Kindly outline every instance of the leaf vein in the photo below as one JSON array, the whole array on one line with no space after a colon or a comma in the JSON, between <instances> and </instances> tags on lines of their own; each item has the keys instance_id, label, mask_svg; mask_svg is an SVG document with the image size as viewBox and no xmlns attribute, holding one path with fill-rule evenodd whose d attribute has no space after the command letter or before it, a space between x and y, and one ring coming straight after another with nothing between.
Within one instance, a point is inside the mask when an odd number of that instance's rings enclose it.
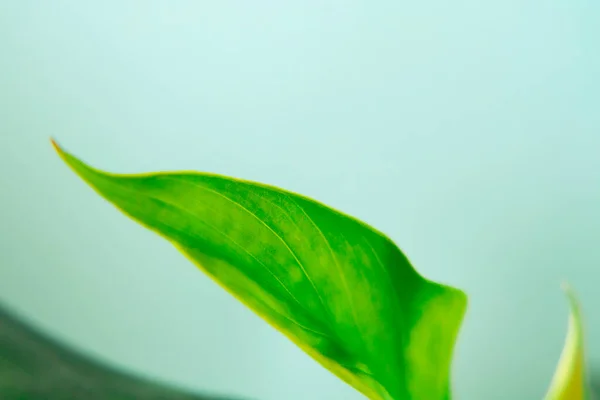
<instances>
[{"instance_id":1,"label":"leaf vein","mask_svg":"<svg viewBox=\"0 0 600 400\"><path fill-rule=\"evenodd\" d=\"M285 240L268 224L262 219L256 215L256 214L240 203L232 198L220 192L208 187L190 181L191 185L218 195L229 201L246 212L258 221L270 231L282 243L292 256L311 285L315 291L322 305L324 306L324 302L316 288L314 283L307 272L303 264L299 259L296 254L289 246ZM274 203L270 202L271 204L275 205L281 209L282 208ZM168 178L171 179L180 180L173 178ZM261 196L261 198L265 198ZM286 213L286 215L290 215Z\"/></svg>"},{"instance_id":2,"label":"leaf vein","mask_svg":"<svg viewBox=\"0 0 600 400\"><path fill-rule=\"evenodd\" d=\"M344 287L345 293L349 302L352 314L356 328L360 332L357 314L356 313L356 308L352 299L346 278L342 270L338 260L333 250L329 241L322 231L315 222L310 216L291 196L286 193L284 193L286 197L292 201L298 208L307 218L309 222L313 225L320 236L323 240L329 251L333 261L336 266L341 280Z\"/></svg>"}]
</instances>

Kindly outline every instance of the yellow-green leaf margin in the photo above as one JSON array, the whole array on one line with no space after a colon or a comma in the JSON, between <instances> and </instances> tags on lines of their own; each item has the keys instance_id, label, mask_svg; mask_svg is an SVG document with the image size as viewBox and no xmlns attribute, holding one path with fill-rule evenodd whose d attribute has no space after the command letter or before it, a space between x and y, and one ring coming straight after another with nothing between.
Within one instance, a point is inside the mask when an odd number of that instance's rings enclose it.
<instances>
[{"instance_id":1,"label":"yellow-green leaf margin","mask_svg":"<svg viewBox=\"0 0 600 400\"><path fill-rule=\"evenodd\" d=\"M306 197L268 185L213 174L193 172L170 172L139 174L111 174L91 167L55 145L56 150L72 170L103 197L131 218L170 241L200 269L321 364L369 398L375 400L450 400L450 372L453 349L467 304L463 291L425 279L411 265L408 259L388 237L360 221Z\"/></svg>"}]
</instances>

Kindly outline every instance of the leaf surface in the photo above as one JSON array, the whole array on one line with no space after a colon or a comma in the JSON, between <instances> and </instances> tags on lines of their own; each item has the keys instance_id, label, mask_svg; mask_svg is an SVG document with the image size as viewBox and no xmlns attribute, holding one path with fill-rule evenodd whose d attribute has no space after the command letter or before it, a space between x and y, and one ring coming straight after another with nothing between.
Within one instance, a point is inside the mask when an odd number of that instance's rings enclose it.
<instances>
[{"instance_id":1,"label":"leaf surface","mask_svg":"<svg viewBox=\"0 0 600 400\"><path fill-rule=\"evenodd\" d=\"M131 218L170 241L198 267L233 295L329 370L372 400L450 400L450 371L452 352L467 303L465 294L460 290L430 281L417 273L403 253L388 237L360 221L306 197L268 185L208 173L180 172L137 174L112 174L93 168L56 146L61 157L76 173L103 197Z\"/></svg>"},{"instance_id":2,"label":"leaf surface","mask_svg":"<svg viewBox=\"0 0 600 400\"><path fill-rule=\"evenodd\" d=\"M580 304L574 292L571 287L565 284L563 287L568 298L570 307L570 313L568 325L568 330L563 350L556 370L545 400L589 400L590 396L585 367L584 338L582 315Z\"/></svg>"}]
</instances>

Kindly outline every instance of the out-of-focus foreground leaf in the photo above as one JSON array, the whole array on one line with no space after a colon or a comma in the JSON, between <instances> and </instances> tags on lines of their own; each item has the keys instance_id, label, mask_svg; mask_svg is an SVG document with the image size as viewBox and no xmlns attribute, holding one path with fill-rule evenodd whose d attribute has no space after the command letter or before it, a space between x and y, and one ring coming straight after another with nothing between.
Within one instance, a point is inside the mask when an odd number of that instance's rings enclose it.
<instances>
[{"instance_id":1,"label":"out-of-focus foreground leaf","mask_svg":"<svg viewBox=\"0 0 600 400\"><path fill-rule=\"evenodd\" d=\"M275 187L212 174L189 172L158 173L129 175L106 173L91 167L55 145L61 157L76 173L102 196L127 215L171 242L203 271L324 366L371 399L394 400L446 400L450 398L450 371L453 348L466 307L466 297L462 291L427 280L418 274L398 247L386 236L365 224L313 200Z\"/></svg>"},{"instance_id":2,"label":"out-of-focus foreground leaf","mask_svg":"<svg viewBox=\"0 0 600 400\"><path fill-rule=\"evenodd\" d=\"M223 397L196 395L123 373L96 362L73 351L20 321L15 315L0 305L0 400L65 400L70 399L105 400L227 400Z\"/></svg>"},{"instance_id":3,"label":"out-of-focus foreground leaf","mask_svg":"<svg viewBox=\"0 0 600 400\"><path fill-rule=\"evenodd\" d=\"M562 353L548 392L546 396L546 400L589 400L591 395L590 389L588 383L585 361L584 342L584 333L581 308L578 300L574 292L569 286L565 284L564 289L569 301L570 307L570 312L567 335Z\"/></svg>"}]
</instances>

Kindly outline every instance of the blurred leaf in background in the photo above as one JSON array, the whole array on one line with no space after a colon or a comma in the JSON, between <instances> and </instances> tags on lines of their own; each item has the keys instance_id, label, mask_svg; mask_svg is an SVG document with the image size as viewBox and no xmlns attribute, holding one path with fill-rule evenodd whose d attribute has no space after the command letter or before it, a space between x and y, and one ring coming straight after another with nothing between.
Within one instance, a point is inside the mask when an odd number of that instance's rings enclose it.
<instances>
[{"instance_id":1,"label":"blurred leaf in background","mask_svg":"<svg viewBox=\"0 0 600 400\"><path fill-rule=\"evenodd\" d=\"M563 350L554 376L551 383L550 388L546 396L546 400L589 400L593 398L590 390L585 359L584 330L581 307L577 298L572 288L568 285L564 283L563 288L568 298L570 306L570 312L568 330Z\"/></svg>"},{"instance_id":2,"label":"blurred leaf in background","mask_svg":"<svg viewBox=\"0 0 600 400\"><path fill-rule=\"evenodd\" d=\"M172 388L111 369L73 351L20 321L18 317L0 305L0 400L62 400L71 399L100 400L104 399L167 400L232 400L225 397L198 395Z\"/></svg>"}]
</instances>

